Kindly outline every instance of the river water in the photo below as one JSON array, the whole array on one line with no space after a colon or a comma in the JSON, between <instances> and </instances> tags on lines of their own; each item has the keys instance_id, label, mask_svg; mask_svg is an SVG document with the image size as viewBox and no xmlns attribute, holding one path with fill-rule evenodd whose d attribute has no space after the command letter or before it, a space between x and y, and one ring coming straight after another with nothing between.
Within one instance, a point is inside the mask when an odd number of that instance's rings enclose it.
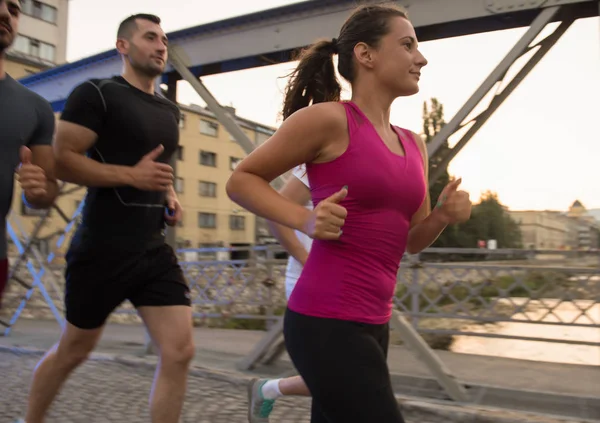
<instances>
[{"instance_id":1,"label":"river water","mask_svg":"<svg viewBox=\"0 0 600 423\"><path fill-rule=\"evenodd\" d=\"M512 316L517 319L528 318L535 321L554 322L573 322L590 325L590 327L577 327L560 325L520 323L514 322L504 322L492 325L475 325L463 329L472 332L485 332L505 335L596 342L600 342L600 328L591 327L591 323L600 324L600 304L589 301L579 301L575 304L567 302L560 303L556 300L546 299L543 304L530 302L526 312L527 318L522 314ZM457 352L529 360L563 363L593 365L600 365L600 347L533 341L465 336L457 336L450 350ZM516 305L524 299L512 298ZM552 314L548 315L548 308L554 308ZM580 308L585 310L584 316Z\"/></svg>"}]
</instances>

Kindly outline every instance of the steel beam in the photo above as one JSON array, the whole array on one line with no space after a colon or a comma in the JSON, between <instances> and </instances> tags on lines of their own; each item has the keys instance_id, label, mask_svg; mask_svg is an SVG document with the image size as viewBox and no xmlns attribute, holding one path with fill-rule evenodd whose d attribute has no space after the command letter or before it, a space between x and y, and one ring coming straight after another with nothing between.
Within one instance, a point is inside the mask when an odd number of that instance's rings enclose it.
<instances>
[{"instance_id":1,"label":"steel beam","mask_svg":"<svg viewBox=\"0 0 600 423\"><path fill-rule=\"evenodd\" d=\"M436 169L430 175L430 184L434 183L446 169L450 162L492 115L526 77L573 23L574 19L567 18L555 29L553 33L535 45L531 46L532 41L536 38L559 11L560 6L543 9L528 30L452 119L434 138L428 145L428 152L430 157L434 157L441 146L454 134L469 125L473 124L456 144L449 150L441 152L443 157ZM509 70L520 57L536 48L537 50L524 66L512 79L502 91L496 93L485 111L467 122L464 121L497 84L502 84Z\"/></svg>"},{"instance_id":2,"label":"steel beam","mask_svg":"<svg viewBox=\"0 0 600 423\"><path fill-rule=\"evenodd\" d=\"M206 103L209 110L214 114L217 119L233 137L248 156L257 146L247 136L228 111L223 107L219 103L202 82L189 69L190 62L184 50L175 44L171 44L169 48L169 60L175 69L184 80L188 82ZM285 182L285 178L279 177L273 181L274 186L279 187Z\"/></svg>"},{"instance_id":3,"label":"steel beam","mask_svg":"<svg viewBox=\"0 0 600 423\"><path fill-rule=\"evenodd\" d=\"M311 43L318 38L329 38L337 36L340 27L356 4L356 0L310 0L274 9L259 12L168 33L170 41L185 50L190 59L191 70L196 77L289 61L293 57L290 53ZM528 1L506 0L453 0L450 8L446 6L447 0L399 0L395 3L407 8L420 41L427 41L472 34L528 26L540 9L550 6L562 6L577 18L598 16L597 0L547 0L540 4L537 0ZM105 78L120 73L121 59L115 50L110 50L96 55L21 79L20 82L56 105L57 111L74 87L90 78ZM172 65L165 70L165 79L168 73L176 71ZM371 3L379 0L364 0Z\"/></svg>"},{"instance_id":4,"label":"steel beam","mask_svg":"<svg viewBox=\"0 0 600 423\"><path fill-rule=\"evenodd\" d=\"M9 273L8 283L15 280L27 289L26 293L18 300L18 304L8 323L0 320L0 325L5 326L3 336L8 336L12 328L19 318L37 287L60 326L64 327L64 318L61 307L57 307L49 293L43 279L45 275L58 297L62 297L63 293L52 271L47 267L56 258L53 250L47 257L43 257L35 245L35 241L39 240L39 233L44 223L49 217L50 207L39 219L30 236L27 236L19 223L17 215L15 219L16 227L22 235L18 234L11 224L10 218L7 222L7 230L20 254ZM75 225L75 221L83 206L83 202L79 206L70 220L56 202L52 207L65 222L66 226L62 234L56 242L56 248L60 248L65 240L67 235ZM33 280L33 284L28 284L17 276L17 270L24 262ZM72 192L72 190L64 191L66 184L62 183L60 189L59 196L64 196L66 192ZM35 269L34 262L36 262L40 270ZM25 244L21 243L21 239L25 239Z\"/></svg>"},{"instance_id":5,"label":"steel beam","mask_svg":"<svg viewBox=\"0 0 600 423\"><path fill-rule=\"evenodd\" d=\"M169 60L173 67L181 76L184 80L188 82L206 103L210 111L215 114L218 120L234 138L242 148L246 154L250 154L255 148L254 144L246 135L234 120L232 116L220 105L216 99L204 85L189 69L191 65L189 60L186 56L185 51L175 44L171 44L169 48Z\"/></svg>"},{"instance_id":6,"label":"steel beam","mask_svg":"<svg viewBox=\"0 0 600 423\"><path fill-rule=\"evenodd\" d=\"M402 315L399 311L394 310L390 322L390 326L398 332L405 345L418 359L422 361L451 399L456 402L465 403L469 401L469 396L465 387L461 384L419 334Z\"/></svg>"}]
</instances>

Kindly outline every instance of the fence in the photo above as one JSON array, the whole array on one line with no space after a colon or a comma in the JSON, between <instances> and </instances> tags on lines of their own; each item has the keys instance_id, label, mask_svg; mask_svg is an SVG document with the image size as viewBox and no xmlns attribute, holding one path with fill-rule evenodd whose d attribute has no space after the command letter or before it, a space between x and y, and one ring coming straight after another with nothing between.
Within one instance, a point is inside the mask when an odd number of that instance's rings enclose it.
<instances>
[{"instance_id":1,"label":"fence","mask_svg":"<svg viewBox=\"0 0 600 423\"><path fill-rule=\"evenodd\" d=\"M419 256L405 256L399 270L395 305L420 333L438 335L464 335L545 341L600 346L600 340L563 339L502 335L488 329L485 325L503 322L574 326L600 329L600 256L599 252L453 249L429 249ZM178 250L179 261L191 286L195 324L257 329L266 328L282 316L285 309L285 294L284 281L286 261L279 246L262 246L249 248L211 248ZM114 320L128 314L130 319L137 319L132 308L126 305L115 312ZM47 309L40 298L39 303L31 302L29 317L37 317L35 310ZM63 273L61 268L53 268L56 274ZM61 304L62 299L55 298L55 304Z\"/></svg>"},{"instance_id":2,"label":"fence","mask_svg":"<svg viewBox=\"0 0 600 423\"><path fill-rule=\"evenodd\" d=\"M600 338L590 339L563 339L540 336L522 336L501 334L484 325L504 322L580 327L600 330L600 255L596 252L568 251L544 251L532 252L509 250L491 252L486 250L432 250L427 255L458 254L475 256L480 260L473 262L425 262L416 258L405 263L399 273L395 304L398 310L404 313L419 332L443 335L462 335L540 341L596 346L600 346Z\"/></svg>"}]
</instances>

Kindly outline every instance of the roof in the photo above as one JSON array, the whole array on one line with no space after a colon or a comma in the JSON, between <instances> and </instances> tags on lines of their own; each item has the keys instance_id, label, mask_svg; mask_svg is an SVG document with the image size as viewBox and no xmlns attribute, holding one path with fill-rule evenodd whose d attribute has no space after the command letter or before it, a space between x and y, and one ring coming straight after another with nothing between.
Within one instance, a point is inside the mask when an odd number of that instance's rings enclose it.
<instances>
[{"instance_id":1,"label":"roof","mask_svg":"<svg viewBox=\"0 0 600 423\"><path fill-rule=\"evenodd\" d=\"M238 124L247 128L258 132L262 132L266 134L271 135L276 131L276 128L257 122L247 119L241 117L236 114L233 116ZM206 108L195 104L187 105L179 104L180 109L191 113L195 113L199 115L212 118L217 119L216 115L212 112Z\"/></svg>"},{"instance_id":2,"label":"roof","mask_svg":"<svg viewBox=\"0 0 600 423\"><path fill-rule=\"evenodd\" d=\"M239 16L171 32L166 35L170 41L187 38L193 36L204 35L240 26L246 24L250 24L296 13L300 13L304 11L309 11L317 7L321 8L333 5L353 4L355 0L309 0L298 3ZM96 64L114 58L118 55L116 49L112 49L79 60L55 67L49 70L45 71L20 79L21 83L26 86L31 83L57 76L63 73Z\"/></svg>"},{"instance_id":3,"label":"roof","mask_svg":"<svg viewBox=\"0 0 600 423\"><path fill-rule=\"evenodd\" d=\"M578 200L576 200L572 205L571 207L579 207L584 208L583 204Z\"/></svg>"}]
</instances>

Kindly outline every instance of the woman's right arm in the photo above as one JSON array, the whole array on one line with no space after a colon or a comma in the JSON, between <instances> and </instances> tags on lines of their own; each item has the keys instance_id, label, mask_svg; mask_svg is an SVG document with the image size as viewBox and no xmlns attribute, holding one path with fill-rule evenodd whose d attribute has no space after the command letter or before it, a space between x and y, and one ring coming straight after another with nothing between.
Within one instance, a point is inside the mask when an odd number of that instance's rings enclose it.
<instances>
[{"instance_id":1,"label":"woman's right arm","mask_svg":"<svg viewBox=\"0 0 600 423\"><path fill-rule=\"evenodd\" d=\"M296 236L296 232L290 228L271 221L266 221L269 227L271 232L287 252L304 266L308 256L308 251ZM282 196L296 203L305 206L311 199L310 190L302 181L295 176L291 176L284 186L279 192Z\"/></svg>"},{"instance_id":2,"label":"woman's right arm","mask_svg":"<svg viewBox=\"0 0 600 423\"><path fill-rule=\"evenodd\" d=\"M306 233L305 224L311 215L310 211L301 205L283 196L271 187L269 183L292 168L304 163L329 161L338 156L334 151L339 151L341 143L347 140L346 118L344 108L338 103L321 103L301 109L286 119L273 136L249 155L237 166L227 183L226 189L229 197L235 202L247 210L266 219Z\"/></svg>"}]
</instances>

